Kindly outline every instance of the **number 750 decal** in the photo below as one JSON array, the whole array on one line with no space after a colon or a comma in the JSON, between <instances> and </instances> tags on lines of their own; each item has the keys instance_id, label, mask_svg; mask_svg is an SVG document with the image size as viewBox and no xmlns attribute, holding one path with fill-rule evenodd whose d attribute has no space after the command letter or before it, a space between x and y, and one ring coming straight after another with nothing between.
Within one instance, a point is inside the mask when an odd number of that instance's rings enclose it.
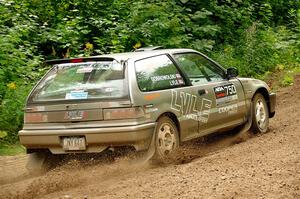
<instances>
[{"instance_id":1,"label":"number 750 decal","mask_svg":"<svg viewBox=\"0 0 300 199\"><path fill-rule=\"evenodd\" d=\"M216 98L217 99L225 97L230 96L236 95L237 93L235 85L231 84L226 84L228 85L225 85L214 87L214 91Z\"/></svg>"}]
</instances>

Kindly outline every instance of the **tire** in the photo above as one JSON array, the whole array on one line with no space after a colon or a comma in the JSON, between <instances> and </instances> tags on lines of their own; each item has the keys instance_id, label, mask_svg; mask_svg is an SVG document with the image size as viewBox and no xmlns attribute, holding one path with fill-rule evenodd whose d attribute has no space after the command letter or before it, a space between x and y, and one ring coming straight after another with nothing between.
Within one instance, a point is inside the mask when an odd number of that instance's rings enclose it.
<instances>
[{"instance_id":1,"label":"tire","mask_svg":"<svg viewBox=\"0 0 300 199\"><path fill-rule=\"evenodd\" d=\"M154 162L159 163L168 163L171 161L176 149L179 147L179 139L178 130L176 126L172 120L168 117L167 116L163 116L158 120L155 135L155 153L153 158Z\"/></svg>"},{"instance_id":2,"label":"tire","mask_svg":"<svg viewBox=\"0 0 300 199\"><path fill-rule=\"evenodd\" d=\"M253 97L252 104L253 102L252 112L253 110L252 119L252 124L251 129L253 133L263 133L267 132L269 125L269 112L267 104L265 99L263 95L259 93L258 93Z\"/></svg>"}]
</instances>

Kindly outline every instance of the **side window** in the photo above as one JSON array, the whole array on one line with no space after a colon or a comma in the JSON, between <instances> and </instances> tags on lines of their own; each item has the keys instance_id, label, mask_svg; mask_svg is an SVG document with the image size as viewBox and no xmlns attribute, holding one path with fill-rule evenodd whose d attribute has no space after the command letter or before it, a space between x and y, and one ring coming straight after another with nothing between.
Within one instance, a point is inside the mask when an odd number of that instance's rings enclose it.
<instances>
[{"instance_id":1,"label":"side window","mask_svg":"<svg viewBox=\"0 0 300 199\"><path fill-rule=\"evenodd\" d=\"M208 82L212 82L219 81L223 80L224 73L223 70L218 67L213 63L200 55L195 53L185 53L183 54L176 54L174 55L175 59L179 66L181 70L185 72L187 76L190 80L192 84L192 85L196 85L203 84Z\"/></svg>"},{"instance_id":2,"label":"side window","mask_svg":"<svg viewBox=\"0 0 300 199\"><path fill-rule=\"evenodd\" d=\"M152 57L140 60L135 62L135 66L137 81L139 87L141 91L150 91L159 90L178 87L185 85L184 81L182 77L173 63L168 57L167 55L160 55L158 56Z\"/></svg>"}]
</instances>

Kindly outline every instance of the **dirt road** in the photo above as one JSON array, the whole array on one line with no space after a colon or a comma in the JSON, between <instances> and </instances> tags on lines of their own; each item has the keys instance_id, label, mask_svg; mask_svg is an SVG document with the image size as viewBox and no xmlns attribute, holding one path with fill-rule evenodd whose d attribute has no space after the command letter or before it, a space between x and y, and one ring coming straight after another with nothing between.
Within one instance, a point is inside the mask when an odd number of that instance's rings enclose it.
<instances>
[{"instance_id":1,"label":"dirt road","mask_svg":"<svg viewBox=\"0 0 300 199\"><path fill-rule=\"evenodd\" d=\"M300 77L294 85L296 86L283 89L278 92L277 112L275 118L271 120L269 132L261 135L247 135L242 137L234 135L228 136L221 135L205 141L195 141L191 144L187 144L182 152L183 156L179 157L177 164L153 167L145 163L132 163L123 156L111 163L90 159L86 161L73 160L43 175L34 177L28 175L24 167L26 160L26 156L6 157L0 157L0 198L135 198L300 198Z\"/></svg>"}]
</instances>

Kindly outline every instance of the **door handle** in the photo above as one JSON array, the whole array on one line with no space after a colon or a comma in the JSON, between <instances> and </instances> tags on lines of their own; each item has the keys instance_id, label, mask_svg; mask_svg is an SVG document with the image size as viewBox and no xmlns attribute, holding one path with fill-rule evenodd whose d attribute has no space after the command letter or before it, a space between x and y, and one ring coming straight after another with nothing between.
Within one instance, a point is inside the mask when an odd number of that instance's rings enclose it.
<instances>
[{"instance_id":1,"label":"door handle","mask_svg":"<svg viewBox=\"0 0 300 199\"><path fill-rule=\"evenodd\" d=\"M206 94L208 92L204 89L200 89L199 91L198 89L198 93L200 96Z\"/></svg>"}]
</instances>

